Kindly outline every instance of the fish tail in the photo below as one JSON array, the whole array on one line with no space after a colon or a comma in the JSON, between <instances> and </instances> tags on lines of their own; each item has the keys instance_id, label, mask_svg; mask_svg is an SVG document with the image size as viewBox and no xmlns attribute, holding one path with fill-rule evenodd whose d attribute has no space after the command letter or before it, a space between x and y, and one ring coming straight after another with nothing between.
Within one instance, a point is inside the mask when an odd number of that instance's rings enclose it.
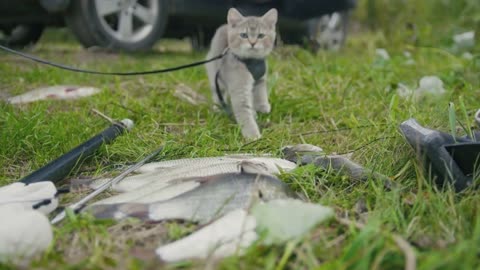
<instances>
[{"instance_id":1,"label":"fish tail","mask_svg":"<svg viewBox=\"0 0 480 270\"><path fill-rule=\"evenodd\" d=\"M118 220L126 218L137 218L143 220L149 220L149 208L148 204L136 203L120 203L118 204L101 204L93 205L88 208L88 212L92 214L95 217L101 219L116 219Z\"/></svg>"}]
</instances>

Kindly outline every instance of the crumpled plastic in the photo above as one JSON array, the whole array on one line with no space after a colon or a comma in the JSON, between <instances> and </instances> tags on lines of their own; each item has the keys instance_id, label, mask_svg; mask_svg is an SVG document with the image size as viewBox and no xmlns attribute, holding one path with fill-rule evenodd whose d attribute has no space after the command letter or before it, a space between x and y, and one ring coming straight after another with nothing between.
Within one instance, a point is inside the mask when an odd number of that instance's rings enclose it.
<instances>
[{"instance_id":1,"label":"crumpled plastic","mask_svg":"<svg viewBox=\"0 0 480 270\"><path fill-rule=\"evenodd\" d=\"M58 201L56 198L57 190L52 182L46 181L27 185L19 182L0 187L0 215L3 219L0 223L0 262L7 263L12 263L21 265L26 264L34 257L47 249L53 240L53 232L49 221L46 215L54 210L58 205Z\"/></svg>"},{"instance_id":2,"label":"crumpled plastic","mask_svg":"<svg viewBox=\"0 0 480 270\"><path fill-rule=\"evenodd\" d=\"M190 259L206 259L208 258L217 259L235 254L235 252L241 253L257 239L258 237L255 231L256 225L255 218L249 215L246 210L239 209L229 213L188 236L172 243L160 247L155 251L161 260L168 262L180 261Z\"/></svg>"},{"instance_id":3,"label":"crumpled plastic","mask_svg":"<svg viewBox=\"0 0 480 270\"><path fill-rule=\"evenodd\" d=\"M468 51L474 48L475 44L475 32L473 31L470 31L459 34L453 36L454 43L453 50L457 52L463 52Z\"/></svg>"},{"instance_id":4,"label":"crumpled plastic","mask_svg":"<svg viewBox=\"0 0 480 270\"><path fill-rule=\"evenodd\" d=\"M419 83L419 87L416 89L412 89L405 85L400 83L398 84L397 93L400 97L404 98L408 98L412 97L415 101L419 99L426 96L434 96L436 97L444 95L446 92L443 81L437 76L425 76L420 79Z\"/></svg>"},{"instance_id":5,"label":"crumpled plastic","mask_svg":"<svg viewBox=\"0 0 480 270\"><path fill-rule=\"evenodd\" d=\"M194 259L217 259L237 254L242 255L249 246L258 241L264 245L281 244L302 237L318 224L335 216L332 208L292 199L280 199L264 203L260 202L255 204L250 210L238 209L227 214L195 232L181 239L157 248L156 253L163 262L175 262Z\"/></svg>"},{"instance_id":6,"label":"crumpled plastic","mask_svg":"<svg viewBox=\"0 0 480 270\"><path fill-rule=\"evenodd\" d=\"M100 89L92 87L88 87L65 85L58 85L52 86L39 88L7 99L7 102L14 104L24 104L42 100L63 100L76 99L93 95L100 93Z\"/></svg>"},{"instance_id":7,"label":"crumpled plastic","mask_svg":"<svg viewBox=\"0 0 480 270\"><path fill-rule=\"evenodd\" d=\"M390 60L390 56L387 50L383 48L377 48L375 52L376 54L376 56L385 61L389 61Z\"/></svg>"}]
</instances>

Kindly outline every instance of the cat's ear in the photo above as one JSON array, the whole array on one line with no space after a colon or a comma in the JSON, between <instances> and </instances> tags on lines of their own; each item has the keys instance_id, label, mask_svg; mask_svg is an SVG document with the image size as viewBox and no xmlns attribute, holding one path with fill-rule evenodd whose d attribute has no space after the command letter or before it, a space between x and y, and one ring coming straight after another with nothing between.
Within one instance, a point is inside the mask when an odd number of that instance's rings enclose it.
<instances>
[{"instance_id":1,"label":"cat's ear","mask_svg":"<svg viewBox=\"0 0 480 270\"><path fill-rule=\"evenodd\" d=\"M234 8L230 8L228 12L227 18L228 24L229 24L234 27L235 26L239 23L244 19L244 17L238 10Z\"/></svg>"},{"instance_id":2,"label":"cat's ear","mask_svg":"<svg viewBox=\"0 0 480 270\"><path fill-rule=\"evenodd\" d=\"M266 14L264 14L262 18L264 22L265 22L270 25L274 26L277 22L278 18L278 12L275 8L271 8Z\"/></svg>"}]
</instances>

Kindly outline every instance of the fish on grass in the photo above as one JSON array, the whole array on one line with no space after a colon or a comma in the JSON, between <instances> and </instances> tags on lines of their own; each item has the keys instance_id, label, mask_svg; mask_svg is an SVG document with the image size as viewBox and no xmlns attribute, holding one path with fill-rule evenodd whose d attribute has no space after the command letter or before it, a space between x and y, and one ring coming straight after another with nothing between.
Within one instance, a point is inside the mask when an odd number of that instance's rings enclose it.
<instances>
[{"instance_id":1,"label":"fish on grass","mask_svg":"<svg viewBox=\"0 0 480 270\"><path fill-rule=\"evenodd\" d=\"M11 98L7 99L7 102L14 104L22 104L29 103L41 100L57 100L76 99L93 95L100 93L100 89L92 87L73 86L67 85L58 85L56 86L51 86L47 87L39 88Z\"/></svg>"},{"instance_id":2,"label":"fish on grass","mask_svg":"<svg viewBox=\"0 0 480 270\"><path fill-rule=\"evenodd\" d=\"M284 159L267 156L256 156L249 154L237 154L233 155L230 155L215 157L187 158L172 160L168 160L156 162L148 163L140 167L136 172L139 173L146 173L165 170L168 169L189 168L196 167L203 167L215 164L232 163L248 160L254 162L264 163L270 166L276 167L280 168L284 170L289 170L293 169L297 166L289 161Z\"/></svg>"},{"instance_id":3,"label":"fish on grass","mask_svg":"<svg viewBox=\"0 0 480 270\"><path fill-rule=\"evenodd\" d=\"M271 175L279 172L278 168L253 159L248 159L233 163L213 164L202 168L198 167L193 172L188 168L180 168L173 174L166 172L162 173L156 172L152 175L151 173L136 175L126 181L136 182L128 185L138 185L140 181L145 181L153 177L153 181L138 188L128 191L119 194L96 202L96 204L134 203L152 203L165 200L170 199L195 188L200 185L196 177L205 177L218 174L231 173L249 173L256 174Z\"/></svg>"},{"instance_id":4,"label":"fish on grass","mask_svg":"<svg viewBox=\"0 0 480 270\"><path fill-rule=\"evenodd\" d=\"M124 219L129 217L138 218L142 220L156 221L169 220L184 220L205 224L231 211L238 209L248 209L254 202L261 201L269 201L275 199L292 198L296 197L295 193L284 183L274 176L248 173L228 173L205 177L199 177L193 180L200 183L196 188L168 200L148 204L144 203L97 204L89 206L86 210L98 218Z\"/></svg>"},{"instance_id":5,"label":"fish on grass","mask_svg":"<svg viewBox=\"0 0 480 270\"><path fill-rule=\"evenodd\" d=\"M298 144L300 145L287 146L282 149L285 158L300 165L306 165L311 164L326 171L332 171L339 174L348 176L351 179L355 181L361 181L365 182L369 179L374 179L383 182L386 189L391 189L396 185L386 176L371 169L365 168L361 165L351 160L350 159L350 155L326 155L321 148L313 145L305 144Z\"/></svg>"},{"instance_id":6,"label":"fish on grass","mask_svg":"<svg viewBox=\"0 0 480 270\"><path fill-rule=\"evenodd\" d=\"M256 167L264 167L262 174L277 174L283 171L289 171L296 168L296 164L284 159L269 157L262 157L247 155L232 155L232 156L193 158L163 161L145 164L136 171L139 174L127 177L112 187L113 190L119 192L126 192L145 187L145 191L148 193L160 187L164 187L167 183L180 178L201 177L205 177L219 174L240 172L243 167L249 169L256 164ZM88 184L90 188L96 189L110 179L97 179ZM252 166L247 166L246 162Z\"/></svg>"}]
</instances>

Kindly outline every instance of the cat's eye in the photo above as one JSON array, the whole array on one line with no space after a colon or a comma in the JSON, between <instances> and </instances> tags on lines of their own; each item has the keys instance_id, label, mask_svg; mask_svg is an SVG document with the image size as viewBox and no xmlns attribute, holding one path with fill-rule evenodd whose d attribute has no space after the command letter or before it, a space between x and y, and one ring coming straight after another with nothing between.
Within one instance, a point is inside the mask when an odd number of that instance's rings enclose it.
<instances>
[{"instance_id":1,"label":"cat's eye","mask_svg":"<svg viewBox=\"0 0 480 270\"><path fill-rule=\"evenodd\" d=\"M261 33L259 35L258 33L258 38L261 39L263 39L265 36L265 34Z\"/></svg>"},{"instance_id":2,"label":"cat's eye","mask_svg":"<svg viewBox=\"0 0 480 270\"><path fill-rule=\"evenodd\" d=\"M248 38L248 34L246 33L240 33L240 37L246 39L244 38Z\"/></svg>"}]
</instances>

